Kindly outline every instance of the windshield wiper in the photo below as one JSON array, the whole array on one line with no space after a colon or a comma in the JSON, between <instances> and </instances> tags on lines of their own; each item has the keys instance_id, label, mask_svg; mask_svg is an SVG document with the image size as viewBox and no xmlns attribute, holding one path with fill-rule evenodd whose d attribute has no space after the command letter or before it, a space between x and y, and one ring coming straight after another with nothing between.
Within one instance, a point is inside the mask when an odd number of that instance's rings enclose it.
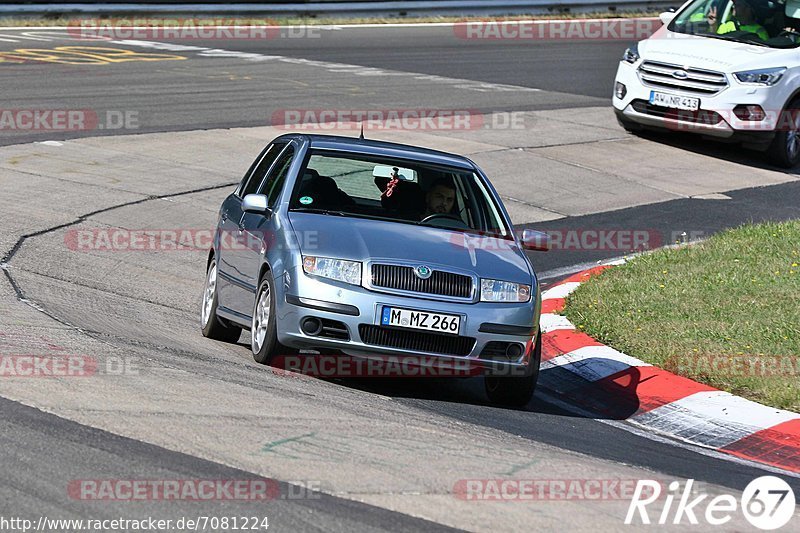
<instances>
[{"instance_id":1,"label":"windshield wiper","mask_svg":"<svg viewBox=\"0 0 800 533\"><path fill-rule=\"evenodd\" d=\"M310 208L303 207L291 209L293 210L291 211L322 214L338 216L349 216L348 214L341 211L325 209L321 208Z\"/></svg>"}]
</instances>

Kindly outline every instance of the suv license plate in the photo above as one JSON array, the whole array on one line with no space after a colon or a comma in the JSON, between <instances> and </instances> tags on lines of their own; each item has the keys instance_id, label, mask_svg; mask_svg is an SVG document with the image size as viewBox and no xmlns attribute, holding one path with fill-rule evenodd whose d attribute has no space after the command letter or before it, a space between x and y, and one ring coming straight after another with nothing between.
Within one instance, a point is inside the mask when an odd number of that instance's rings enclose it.
<instances>
[{"instance_id":1,"label":"suv license plate","mask_svg":"<svg viewBox=\"0 0 800 533\"><path fill-rule=\"evenodd\" d=\"M650 98L649 100L652 105L690 111L697 111L700 106L700 101L698 98L694 98L653 91L651 91Z\"/></svg>"}]
</instances>

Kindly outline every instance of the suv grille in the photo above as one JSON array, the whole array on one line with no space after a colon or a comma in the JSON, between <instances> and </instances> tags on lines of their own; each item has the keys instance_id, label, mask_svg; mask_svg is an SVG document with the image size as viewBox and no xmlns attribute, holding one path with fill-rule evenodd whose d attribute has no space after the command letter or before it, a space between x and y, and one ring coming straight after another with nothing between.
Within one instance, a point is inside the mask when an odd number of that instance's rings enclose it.
<instances>
[{"instance_id":1,"label":"suv grille","mask_svg":"<svg viewBox=\"0 0 800 533\"><path fill-rule=\"evenodd\" d=\"M408 266L377 264L372 264L372 286L378 287L445 296L464 298L470 298L472 294L472 278L464 275L435 270L429 278L422 279L415 275L412 267Z\"/></svg>"},{"instance_id":2,"label":"suv grille","mask_svg":"<svg viewBox=\"0 0 800 533\"><path fill-rule=\"evenodd\" d=\"M691 68L685 68L679 65L652 61L644 61L638 70L641 81L646 85L658 88L680 91L697 95L714 95L727 88L728 84L727 78L723 73L701 69ZM678 78L672 74L676 72L684 72L687 76Z\"/></svg>"},{"instance_id":3,"label":"suv grille","mask_svg":"<svg viewBox=\"0 0 800 533\"><path fill-rule=\"evenodd\" d=\"M360 324L359 331L362 341L366 344L407 350L411 351L433 353L446 355L463 356L469 355L475 345L476 339L471 337L465 337L387 328L373 325Z\"/></svg>"}]
</instances>

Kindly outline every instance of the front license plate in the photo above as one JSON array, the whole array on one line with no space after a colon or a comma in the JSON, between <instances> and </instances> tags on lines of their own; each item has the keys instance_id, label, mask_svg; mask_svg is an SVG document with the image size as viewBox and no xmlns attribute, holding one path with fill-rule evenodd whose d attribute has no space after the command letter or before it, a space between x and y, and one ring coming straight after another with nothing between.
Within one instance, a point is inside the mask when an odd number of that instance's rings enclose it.
<instances>
[{"instance_id":1,"label":"front license plate","mask_svg":"<svg viewBox=\"0 0 800 533\"><path fill-rule=\"evenodd\" d=\"M665 107L683 110L696 111L700 108L700 101L698 98L694 98L653 91L651 91L650 98L650 103L657 106Z\"/></svg>"},{"instance_id":2,"label":"front license plate","mask_svg":"<svg viewBox=\"0 0 800 533\"><path fill-rule=\"evenodd\" d=\"M459 334L461 317L457 315L453 315L406 309L383 306L381 316L381 325L417 329L447 333L456 335Z\"/></svg>"}]
</instances>

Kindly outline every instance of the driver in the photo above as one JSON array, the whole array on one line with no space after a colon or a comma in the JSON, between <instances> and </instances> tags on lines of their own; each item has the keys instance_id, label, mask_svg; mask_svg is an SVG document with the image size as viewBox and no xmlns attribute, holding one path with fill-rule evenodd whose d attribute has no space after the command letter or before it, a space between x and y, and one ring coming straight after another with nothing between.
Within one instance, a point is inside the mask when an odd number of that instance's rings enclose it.
<instances>
[{"instance_id":1,"label":"driver","mask_svg":"<svg viewBox=\"0 0 800 533\"><path fill-rule=\"evenodd\" d=\"M423 218L427 217L434 214L451 214L455 201L456 190L452 181L445 178L440 178L434 182L433 186L428 191L425 196L426 204L426 209Z\"/></svg>"},{"instance_id":2,"label":"driver","mask_svg":"<svg viewBox=\"0 0 800 533\"><path fill-rule=\"evenodd\" d=\"M763 40L767 40L770 38L766 29L757 21L755 11L750 0L733 0L733 12L735 19L720 25L717 16L717 7L712 7L708 13L707 18L711 31L719 35L737 31L747 32L756 34Z\"/></svg>"}]
</instances>

